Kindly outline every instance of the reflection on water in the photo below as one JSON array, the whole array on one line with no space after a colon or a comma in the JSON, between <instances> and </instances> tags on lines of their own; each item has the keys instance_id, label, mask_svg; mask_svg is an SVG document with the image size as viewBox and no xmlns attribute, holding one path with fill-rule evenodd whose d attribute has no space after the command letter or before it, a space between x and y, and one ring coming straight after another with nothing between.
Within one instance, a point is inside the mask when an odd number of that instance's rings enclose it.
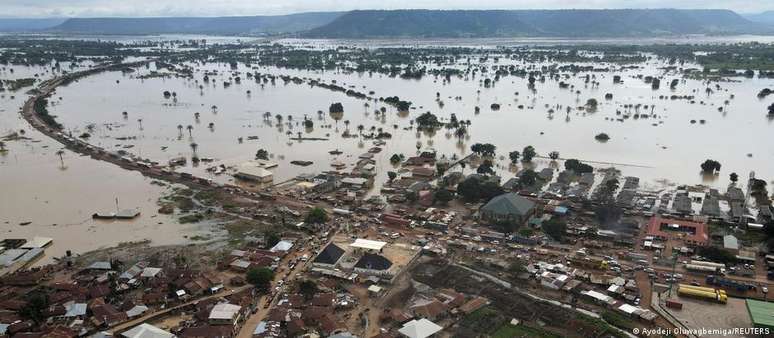
<instances>
[{"instance_id":1,"label":"reflection on water","mask_svg":"<svg viewBox=\"0 0 774 338\"><path fill-rule=\"evenodd\" d=\"M331 71L303 71L265 67L230 69L228 65L208 64L198 67L193 79L167 78L137 79L117 72L100 74L59 90L52 110L75 136L90 127L94 131L90 142L114 151L123 150L164 163L178 156L192 157L191 143L197 143L197 156L226 161L233 165L252 159L259 149L266 149L279 167L273 170L276 182L294 177L298 174L332 170L331 163L339 161L351 165L374 144L359 135L382 129L394 135L375 156L378 170L377 182L385 182L391 155L398 152L412 157L421 148L435 148L440 154L465 156L473 142L489 142L497 146L500 156L532 144L544 156L556 150L564 157L620 166L625 175L640 176L645 184L656 184L659 179L688 184L704 183L698 171L700 163L710 157L723 163L721 175L710 183L718 187L728 183L728 173L735 172L745 175L751 170L763 172L774 170L774 150L758 139L771 132L763 102L756 98L757 91L769 84L769 80L756 78L722 83L707 95L708 84L698 80L681 80L677 88L654 90L638 76L659 75L668 79L681 77L679 73L662 70L659 61L647 61L642 68L593 73L598 86L585 83L584 74L562 78L572 88L563 90L551 79L528 88L525 78L505 77L488 89L481 85L484 76L446 80L429 76L421 80L404 80L385 76ZM365 101L304 84L281 83L263 85L244 80L225 89L222 83L248 71L295 76L316 79L365 92L374 91L374 97L395 95L414 103L415 109L404 115L382 103ZM447 121L453 113L461 120L472 120L468 137L458 140L449 129L418 133L411 128L411 120L429 110ZM181 170L223 182L230 181L227 175L216 175L206 171L207 163L194 167L189 165ZM342 102L345 112L340 118L318 113L334 102ZM509 176L507 159L499 159L495 164L506 180ZM595 111L580 110L590 97L597 99L599 104ZM208 84L203 82L204 71L217 71ZM312 161L313 165L306 167L290 164L299 160ZM694 99L670 99L670 95L693 95ZM603 143L594 138L602 132L611 138ZM613 74L623 77L623 84L613 84ZM175 99L164 98L163 91L175 92ZM313 121L314 128L303 128L304 119ZM494 102L502 105L500 110L489 109ZM342 151L341 155L328 154L335 149ZM187 131L180 131L179 126L191 126ZM612 99L604 99L606 93L614 94ZM374 111L386 107L384 115Z\"/></svg>"},{"instance_id":2,"label":"reflection on water","mask_svg":"<svg viewBox=\"0 0 774 338\"><path fill-rule=\"evenodd\" d=\"M17 112L27 95L19 92L13 94L6 93L0 96L0 137L24 130L23 140L5 141L7 152L0 157L0 228L2 232L1 238L29 239L35 236L51 237L55 240L46 251L46 257L37 264L49 263L52 258L62 256L67 249L77 253L115 245L124 242L152 239L152 243L160 245L186 242L184 236L200 230L197 226L179 225L174 219L157 213L156 201L168 188L152 184L150 180L135 172L129 172L113 165L91 159L65 150L58 156L61 145L30 128ZM116 197L122 208L139 208L142 214L136 220L111 222L92 220L91 214L101 211L107 212L116 210ZM14 74L22 78L35 72L43 73L43 69L28 69L16 68Z\"/></svg>"}]
</instances>

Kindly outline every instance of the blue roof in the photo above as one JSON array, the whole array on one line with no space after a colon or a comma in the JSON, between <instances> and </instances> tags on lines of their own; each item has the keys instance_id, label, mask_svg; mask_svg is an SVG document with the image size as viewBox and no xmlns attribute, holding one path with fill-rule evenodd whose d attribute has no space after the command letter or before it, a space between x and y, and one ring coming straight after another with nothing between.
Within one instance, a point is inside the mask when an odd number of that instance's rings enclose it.
<instances>
[{"instance_id":1,"label":"blue roof","mask_svg":"<svg viewBox=\"0 0 774 338\"><path fill-rule=\"evenodd\" d=\"M266 330L266 324L268 324L264 321L260 321L262 322L259 322L256 328L253 333L253 335L258 335L264 333Z\"/></svg>"}]
</instances>

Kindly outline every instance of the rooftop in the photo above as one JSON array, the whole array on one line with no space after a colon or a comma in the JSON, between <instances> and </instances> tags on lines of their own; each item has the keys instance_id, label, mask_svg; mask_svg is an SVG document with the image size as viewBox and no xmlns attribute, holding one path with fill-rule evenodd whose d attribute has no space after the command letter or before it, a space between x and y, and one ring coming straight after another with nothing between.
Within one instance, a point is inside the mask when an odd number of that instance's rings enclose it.
<instances>
[{"instance_id":1,"label":"rooftop","mask_svg":"<svg viewBox=\"0 0 774 338\"><path fill-rule=\"evenodd\" d=\"M442 330L442 327L426 319L423 318L418 320L412 320L404 324L398 331L405 336L411 338L425 338L431 336L436 333Z\"/></svg>"},{"instance_id":2,"label":"rooftop","mask_svg":"<svg viewBox=\"0 0 774 338\"><path fill-rule=\"evenodd\" d=\"M214 306L210 312L209 319L224 320L232 320L241 309L241 306L236 305L227 303L222 303Z\"/></svg>"},{"instance_id":3,"label":"rooftop","mask_svg":"<svg viewBox=\"0 0 774 338\"><path fill-rule=\"evenodd\" d=\"M755 327L774 328L774 303L755 300L751 299L747 299L746 302L747 309L751 319Z\"/></svg>"},{"instance_id":4,"label":"rooftop","mask_svg":"<svg viewBox=\"0 0 774 338\"><path fill-rule=\"evenodd\" d=\"M322 250L314 260L313 263L328 264L333 265L341 258L345 251L333 243L330 243Z\"/></svg>"},{"instance_id":5,"label":"rooftop","mask_svg":"<svg viewBox=\"0 0 774 338\"><path fill-rule=\"evenodd\" d=\"M495 197L482 207L482 210L496 214L503 215L509 214L528 215L535 206L534 202L515 193L507 193Z\"/></svg>"},{"instance_id":6,"label":"rooftop","mask_svg":"<svg viewBox=\"0 0 774 338\"><path fill-rule=\"evenodd\" d=\"M354 243L350 244L351 247L380 251L387 243L385 242L371 240L363 239L356 239Z\"/></svg>"},{"instance_id":7,"label":"rooftop","mask_svg":"<svg viewBox=\"0 0 774 338\"><path fill-rule=\"evenodd\" d=\"M121 336L128 338L174 338L175 335L149 324L143 323L121 334Z\"/></svg>"}]
</instances>

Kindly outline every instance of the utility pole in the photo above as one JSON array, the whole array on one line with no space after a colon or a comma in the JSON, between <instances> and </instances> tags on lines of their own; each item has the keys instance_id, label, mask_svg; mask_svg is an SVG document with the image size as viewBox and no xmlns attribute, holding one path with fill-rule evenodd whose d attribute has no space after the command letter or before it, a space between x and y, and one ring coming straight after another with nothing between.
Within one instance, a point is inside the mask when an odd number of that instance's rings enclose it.
<instances>
[{"instance_id":1,"label":"utility pole","mask_svg":"<svg viewBox=\"0 0 774 338\"><path fill-rule=\"evenodd\" d=\"M672 264L672 270L671 275L669 278L670 282L669 283L669 290L668 297L672 298L672 294L673 284L675 280L675 276L677 259L677 253L673 251L672 256L673 261ZM674 247L671 249L674 251Z\"/></svg>"}]
</instances>

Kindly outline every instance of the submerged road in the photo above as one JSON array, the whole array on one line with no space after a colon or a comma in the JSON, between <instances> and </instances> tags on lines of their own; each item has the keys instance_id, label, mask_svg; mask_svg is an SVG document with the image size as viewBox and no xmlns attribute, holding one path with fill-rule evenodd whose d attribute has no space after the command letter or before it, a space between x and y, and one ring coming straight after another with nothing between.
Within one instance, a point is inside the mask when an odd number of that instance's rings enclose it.
<instances>
[{"instance_id":1,"label":"submerged road","mask_svg":"<svg viewBox=\"0 0 774 338\"><path fill-rule=\"evenodd\" d=\"M172 183L179 183L192 188L207 189L219 189L227 193L233 194L253 201L257 195L237 187L220 186L214 185L207 180L166 170L159 166L149 165L134 158L121 157L111 154L100 148L66 134L59 128L50 125L44 121L34 108L36 100L51 96L58 87L88 76L104 72L140 66L156 61L155 58L141 61L103 65L81 71L71 73L44 81L36 88L30 91L31 95L24 103L21 113L24 119L34 128L45 135L61 143L68 149L76 153L89 156L95 159L111 163L127 170L139 171L144 176ZM302 209L312 207L307 203L283 196L269 196L275 204ZM331 213L333 209L328 205L317 205L324 208ZM246 218L242 214L239 218ZM228 214L235 216L232 212Z\"/></svg>"}]
</instances>

